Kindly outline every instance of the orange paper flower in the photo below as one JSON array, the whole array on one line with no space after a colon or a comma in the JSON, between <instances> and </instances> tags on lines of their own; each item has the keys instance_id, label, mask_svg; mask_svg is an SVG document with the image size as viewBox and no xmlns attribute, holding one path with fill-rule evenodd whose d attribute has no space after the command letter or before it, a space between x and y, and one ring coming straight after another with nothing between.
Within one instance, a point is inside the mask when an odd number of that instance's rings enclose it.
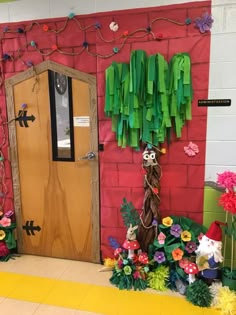
<instances>
[{"instance_id":1,"label":"orange paper flower","mask_svg":"<svg viewBox=\"0 0 236 315\"><path fill-rule=\"evenodd\" d=\"M175 261L178 261L182 259L184 252L179 248L176 249L172 251L172 256Z\"/></svg>"}]
</instances>

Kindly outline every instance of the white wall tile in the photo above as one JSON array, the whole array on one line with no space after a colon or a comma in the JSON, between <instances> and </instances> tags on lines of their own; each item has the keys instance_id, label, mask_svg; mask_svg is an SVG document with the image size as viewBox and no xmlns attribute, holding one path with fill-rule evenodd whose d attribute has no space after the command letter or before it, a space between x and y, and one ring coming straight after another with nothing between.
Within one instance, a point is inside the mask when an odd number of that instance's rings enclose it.
<instances>
[{"instance_id":1,"label":"white wall tile","mask_svg":"<svg viewBox=\"0 0 236 315\"><path fill-rule=\"evenodd\" d=\"M226 141L224 140L231 141L236 141L236 115L234 116L228 116L224 115L226 116L208 116L207 127L207 140L210 141Z\"/></svg>"},{"instance_id":2,"label":"white wall tile","mask_svg":"<svg viewBox=\"0 0 236 315\"><path fill-rule=\"evenodd\" d=\"M9 8L7 3L3 3L1 4L0 5L0 21L3 22L9 22Z\"/></svg>"},{"instance_id":3,"label":"white wall tile","mask_svg":"<svg viewBox=\"0 0 236 315\"><path fill-rule=\"evenodd\" d=\"M193 0L188 1L178 0L158 0L160 1L152 0L133 0L125 1L109 0L111 1L103 0L96 0L96 12L109 11L117 10L134 8L153 7L165 5L174 4L178 4L188 2L196 2ZM200 2L204 0L196 0Z\"/></svg>"},{"instance_id":4,"label":"white wall tile","mask_svg":"<svg viewBox=\"0 0 236 315\"><path fill-rule=\"evenodd\" d=\"M34 1L28 0L22 0L14 2L8 4L9 8L9 22L22 21L40 19L44 18L46 14L47 18L48 17L49 11L49 0Z\"/></svg>"},{"instance_id":5,"label":"white wall tile","mask_svg":"<svg viewBox=\"0 0 236 315\"><path fill-rule=\"evenodd\" d=\"M236 89L210 89L208 94L208 98L211 99L231 99L231 106L225 107L209 107L208 110L208 117L216 115L236 115Z\"/></svg>"},{"instance_id":6,"label":"white wall tile","mask_svg":"<svg viewBox=\"0 0 236 315\"><path fill-rule=\"evenodd\" d=\"M216 182L217 178L217 174L223 173L225 171L229 171L236 172L236 166L234 165L223 165L219 166L215 165L206 165L205 180L206 181L212 181Z\"/></svg>"},{"instance_id":7,"label":"white wall tile","mask_svg":"<svg viewBox=\"0 0 236 315\"><path fill-rule=\"evenodd\" d=\"M233 6L231 6L225 7L225 24L226 32L236 32L236 4Z\"/></svg>"},{"instance_id":8,"label":"white wall tile","mask_svg":"<svg viewBox=\"0 0 236 315\"><path fill-rule=\"evenodd\" d=\"M212 89L232 89L236 88L236 77L235 73L236 69L236 61L232 61L234 62L223 62L211 63L210 66L210 78L209 87Z\"/></svg>"},{"instance_id":9,"label":"white wall tile","mask_svg":"<svg viewBox=\"0 0 236 315\"><path fill-rule=\"evenodd\" d=\"M212 31L215 33L213 34L222 33L224 30L225 26L225 22L224 18L225 14L224 7L222 6L215 6L217 7L212 7L212 17L214 21L212 25Z\"/></svg>"},{"instance_id":10,"label":"white wall tile","mask_svg":"<svg viewBox=\"0 0 236 315\"><path fill-rule=\"evenodd\" d=\"M236 165L235 160L236 162L236 140L234 141L207 141L206 163L206 165L216 165L221 166L225 165L234 166Z\"/></svg>"},{"instance_id":11,"label":"white wall tile","mask_svg":"<svg viewBox=\"0 0 236 315\"><path fill-rule=\"evenodd\" d=\"M236 56L234 47L233 43L236 43L236 32L234 33L228 33L212 35L211 38L211 50L210 59L212 63L217 62L225 62L236 61Z\"/></svg>"},{"instance_id":12,"label":"white wall tile","mask_svg":"<svg viewBox=\"0 0 236 315\"><path fill-rule=\"evenodd\" d=\"M83 1L67 0L68 1L60 0L49 0L50 4L50 16L51 18L68 16L68 14L73 13L77 15L86 14L95 12L95 2L96 0Z\"/></svg>"}]
</instances>

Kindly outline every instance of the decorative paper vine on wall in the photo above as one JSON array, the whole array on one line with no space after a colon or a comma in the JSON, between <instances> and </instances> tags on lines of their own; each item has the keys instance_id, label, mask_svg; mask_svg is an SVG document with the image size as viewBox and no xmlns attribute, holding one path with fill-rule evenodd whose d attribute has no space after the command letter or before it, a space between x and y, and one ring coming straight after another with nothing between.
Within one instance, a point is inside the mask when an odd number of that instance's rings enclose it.
<instances>
[{"instance_id":1,"label":"decorative paper vine on wall","mask_svg":"<svg viewBox=\"0 0 236 315\"><path fill-rule=\"evenodd\" d=\"M13 61L20 58L24 64L29 67L33 66L32 60L24 61L22 57L24 50L29 46L33 47L37 52L43 56L48 56L58 51L61 54L72 56L81 55L84 50L91 56L102 58L110 58L121 51L129 38L143 38L149 36L154 40L159 40L163 39L163 34L159 33L155 34L152 30L154 24L159 21L164 20L179 26L191 25L192 21L189 17L184 22L180 22L167 18L161 17L153 19L150 24L146 27L138 29L132 32L125 30L121 36L110 40L105 39L102 33L102 26L99 22L83 27L81 25L79 20L74 13L70 13L62 27L58 29L51 29L46 23L42 26L39 22L34 22L26 27L12 29L7 26L3 26L3 31L0 35L0 40L4 39L5 34L12 33L24 34L30 31L35 27L43 28L43 31L50 33L60 34L65 31L69 23L74 22L77 26L85 35L87 30L95 28L97 34L102 41L106 43L113 43L118 40L123 40L119 47L113 47L111 53L104 55L91 52L89 48L91 44L86 41L82 43L80 52L70 52L64 51L54 43L51 47L50 51L44 52L38 46L36 42L32 40L24 46L18 49L16 55L11 55L7 52L3 52L2 58L0 58L0 61ZM212 25L213 21L212 17L206 12L202 15L202 17L195 18L194 23L201 33L209 31ZM113 21L110 25L111 31L116 32L119 28L118 24Z\"/></svg>"},{"instance_id":2,"label":"decorative paper vine on wall","mask_svg":"<svg viewBox=\"0 0 236 315\"><path fill-rule=\"evenodd\" d=\"M106 86L105 111L106 115L112 118L112 131L116 133L118 146L123 147L130 146L139 150L140 142L149 143L156 146L165 141L166 139L170 140L170 133L172 126L177 137L180 138L185 121L191 119L192 85L190 56L186 53L180 53L173 56L169 64L167 62L161 54L152 55L148 57L143 50L136 50L131 53L130 64L113 62L106 70Z\"/></svg>"}]
</instances>

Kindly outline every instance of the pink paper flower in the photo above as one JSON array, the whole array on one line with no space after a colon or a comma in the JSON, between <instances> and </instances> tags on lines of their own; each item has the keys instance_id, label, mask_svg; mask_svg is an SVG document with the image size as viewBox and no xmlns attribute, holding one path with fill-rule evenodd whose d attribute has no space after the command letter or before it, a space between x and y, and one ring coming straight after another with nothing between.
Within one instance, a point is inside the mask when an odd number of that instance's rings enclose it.
<instances>
[{"instance_id":1,"label":"pink paper flower","mask_svg":"<svg viewBox=\"0 0 236 315\"><path fill-rule=\"evenodd\" d=\"M11 219L6 217L3 217L0 221L0 226L5 227L12 225L11 224Z\"/></svg>"},{"instance_id":2,"label":"pink paper flower","mask_svg":"<svg viewBox=\"0 0 236 315\"><path fill-rule=\"evenodd\" d=\"M194 144L193 142L189 142L188 146L184 146L184 151L188 156L192 157L199 153L199 149L198 145Z\"/></svg>"},{"instance_id":3,"label":"pink paper flower","mask_svg":"<svg viewBox=\"0 0 236 315\"><path fill-rule=\"evenodd\" d=\"M236 186L236 173L230 171L226 171L220 174L217 174L217 183L221 186L230 191L232 191L234 186Z\"/></svg>"},{"instance_id":4,"label":"pink paper flower","mask_svg":"<svg viewBox=\"0 0 236 315\"><path fill-rule=\"evenodd\" d=\"M162 232L160 232L158 236L158 243L160 244L164 244L165 243L166 235Z\"/></svg>"}]
</instances>

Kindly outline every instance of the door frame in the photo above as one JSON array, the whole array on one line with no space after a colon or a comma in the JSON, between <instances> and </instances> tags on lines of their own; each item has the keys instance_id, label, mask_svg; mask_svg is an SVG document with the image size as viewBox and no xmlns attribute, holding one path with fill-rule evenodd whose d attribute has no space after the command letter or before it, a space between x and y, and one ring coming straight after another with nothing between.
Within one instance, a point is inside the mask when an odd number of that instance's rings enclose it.
<instances>
[{"instance_id":1,"label":"door frame","mask_svg":"<svg viewBox=\"0 0 236 315\"><path fill-rule=\"evenodd\" d=\"M5 80L6 99L7 109L8 121L15 121L14 98L13 90L15 85L23 81L35 77L35 85L37 85L38 75L49 70L63 74L77 80L87 83L89 86L90 112L90 150L96 153L98 159L98 136L97 113L97 103L96 82L96 78L93 76L68 67L49 60L47 60L21 73L17 74L10 78ZM8 154L11 165L12 175L15 213L17 225L16 229L17 245L20 252L22 245L22 240L18 237L22 232L21 207L21 196L17 148L16 127L16 123L8 123L9 143L9 150ZM101 263L100 248L100 231L99 186L99 166L96 162L90 164L92 174L91 189L91 196L92 200L91 207L92 241L92 259L94 263Z\"/></svg>"}]
</instances>

